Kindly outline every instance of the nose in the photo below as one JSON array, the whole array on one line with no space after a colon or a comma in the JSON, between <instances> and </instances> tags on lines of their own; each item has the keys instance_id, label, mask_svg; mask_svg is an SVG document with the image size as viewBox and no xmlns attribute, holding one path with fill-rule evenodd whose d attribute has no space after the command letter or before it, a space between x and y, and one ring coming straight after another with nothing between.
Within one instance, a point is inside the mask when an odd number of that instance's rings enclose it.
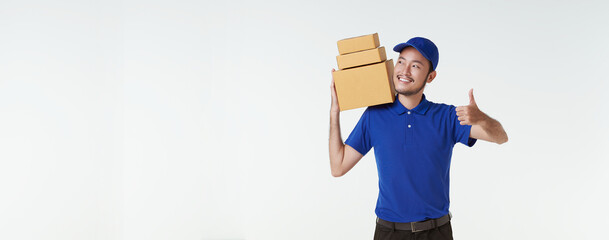
<instances>
[{"instance_id":1,"label":"nose","mask_svg":"<svg viewBox=\"0 0 609 240\"><path fill-rule=\"evenodd\" d=\"M400 74L406 75L407 76L411 76L411 72L409 67L402 67L400 70Z\"/></svg>"},{"instance_id":2,"label":"nose","mask_svg":"<svg viewBox=\"0 0 609 240\"><path fill-rule=\"evenodd\" d=\"M410 69L407 67L400 66L396 66L396 70L397 74L402 75L410 76L411 74Z\"/></svg>"}]
</instances>

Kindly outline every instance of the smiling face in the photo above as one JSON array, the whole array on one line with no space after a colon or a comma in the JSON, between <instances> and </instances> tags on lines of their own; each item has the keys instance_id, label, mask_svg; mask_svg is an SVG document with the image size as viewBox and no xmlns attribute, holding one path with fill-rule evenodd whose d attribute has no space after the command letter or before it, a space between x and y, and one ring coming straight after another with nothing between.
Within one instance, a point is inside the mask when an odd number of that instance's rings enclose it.
<instances>
[{"instance_id":1,"label":"smiling face","mask_svg":"<svg viewBox=\"0 0 609 240\"><path fill-rule=\"evenodd\" d=\"M395 67L393 79L396 92L403 95L408 96L415 95L421 92L424 88L426 83L431 82L436 76L436 71L430 71L431 65L430 63L419 51L412 47L406 47L401 52Z\"/></svg>"}]
</instances>

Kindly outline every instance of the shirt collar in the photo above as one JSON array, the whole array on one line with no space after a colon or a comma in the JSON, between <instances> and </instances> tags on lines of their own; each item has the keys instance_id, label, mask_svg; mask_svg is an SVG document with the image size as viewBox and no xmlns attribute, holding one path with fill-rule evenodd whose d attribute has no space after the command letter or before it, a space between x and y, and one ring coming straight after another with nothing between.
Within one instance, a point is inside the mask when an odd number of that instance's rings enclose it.
<instances>
[{"instance_id":1,"label":"shirt collar","mask_svg":"<svg viewBox=\"0 0 609 240\"><path fill-rule=\"evenodd\" d=\"M425 114L429 108L431 102L429 102L426 98L424 94L423 93L421 102L414 108L410 111L413 111L419 114ZM396 96L395 100L391 106L390 107L391 110L397 114L400 115L409 110L400 103L397 96Z\"/></svg>"}]
</instances>

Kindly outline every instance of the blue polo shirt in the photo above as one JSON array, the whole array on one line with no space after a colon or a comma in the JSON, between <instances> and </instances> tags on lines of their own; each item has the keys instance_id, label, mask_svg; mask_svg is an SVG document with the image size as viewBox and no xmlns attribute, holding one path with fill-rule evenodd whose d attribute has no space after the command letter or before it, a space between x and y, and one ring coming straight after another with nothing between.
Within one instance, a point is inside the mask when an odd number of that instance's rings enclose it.
<instances>
[{"instance_id":1,"label":"blue polo shirt","mask_svg":"<svg viewBox=\"0 0 609 240\"><path fill-rule=\"evenodd\" d=\"M365 111L345 143L364 155L373 147L376 158L377 168L379 179L379 194L375 212L378 217L385 220L396 222L411 222L442 217L449 213L449 172L453 147L458 142L471 147L475 144L476 140L469 137L472 125L460 125L454 106L429 102L423 94L422 101L413 109L409 110L402 105L397 98L393 103L369 107Z\"/></svg>"}]
</instances>

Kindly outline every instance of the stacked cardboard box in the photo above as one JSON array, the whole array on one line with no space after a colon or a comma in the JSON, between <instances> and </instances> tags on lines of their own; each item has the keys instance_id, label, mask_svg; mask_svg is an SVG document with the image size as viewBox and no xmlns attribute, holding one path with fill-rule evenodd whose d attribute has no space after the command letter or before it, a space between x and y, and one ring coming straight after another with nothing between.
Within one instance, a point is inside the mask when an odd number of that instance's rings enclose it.
<instances>
[{"instance_id":1,"label":"stacked cardboard box","mask_svg":"<svg viewBox=\"0 0 609 240\"><path fill-rule=\"evenodd\" d=\"M393 61L386 58L385 47L379 47L379 42L378 33L373 34L350 38L341 40L337 42L339 53L337 57L338 71L333 72L333 76L337 93L339 105L341 111L357 108L393 102L395 98L393 82Z\"/></svg>"}]
</instances>

